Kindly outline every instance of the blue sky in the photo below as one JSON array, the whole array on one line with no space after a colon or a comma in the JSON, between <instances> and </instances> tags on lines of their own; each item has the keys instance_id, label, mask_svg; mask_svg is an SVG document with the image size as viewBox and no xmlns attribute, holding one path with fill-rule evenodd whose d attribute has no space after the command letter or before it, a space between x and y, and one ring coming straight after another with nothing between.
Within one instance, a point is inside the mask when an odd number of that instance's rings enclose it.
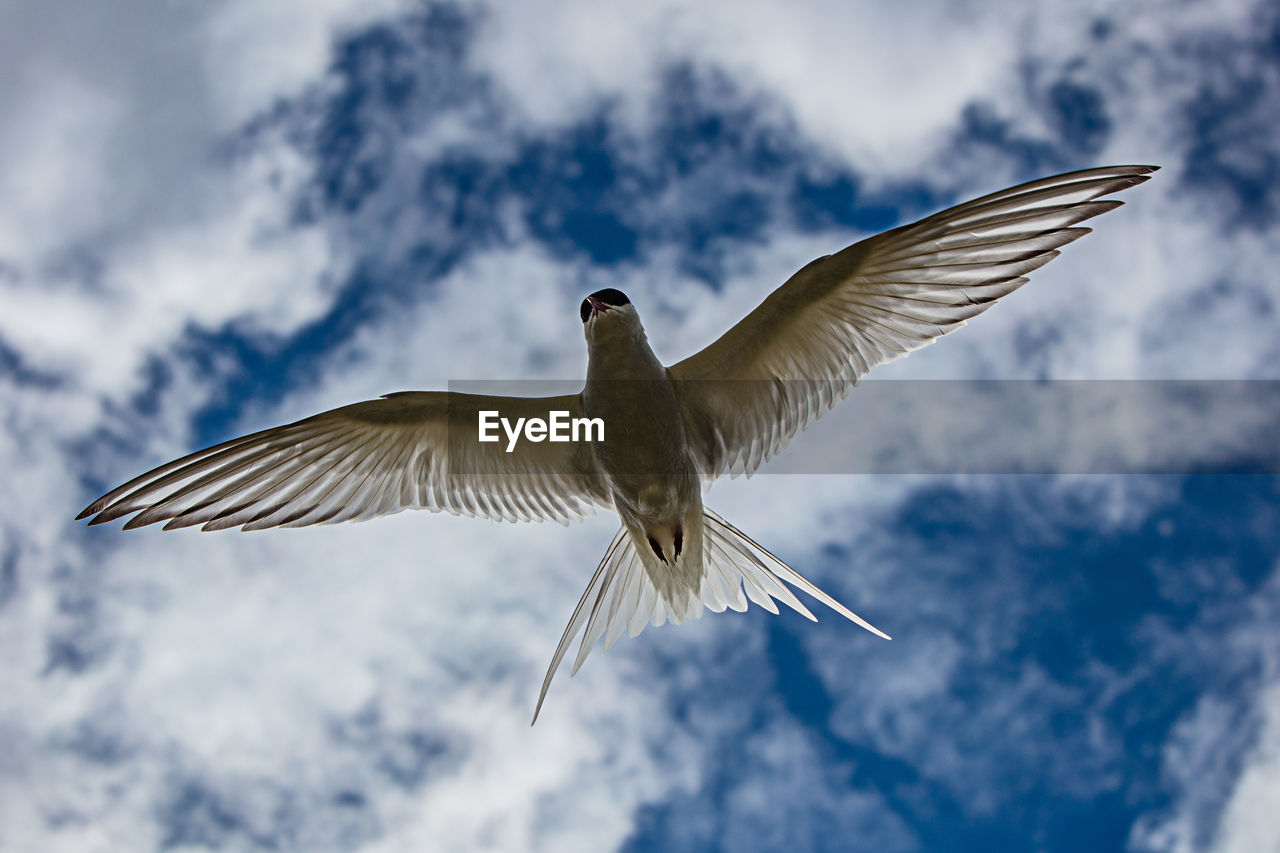
<instances>
[{"instance_id":1,"label":"blue sky","mask_svg":"<svg viewBox=\"0 0 1280 853\"><path fill-rule=\"evenodd\" d=\"M0 511L0 848L7 850L973 850L1255 851L1280 845L1273 795L1280 782L1280 500L1275 476L848 476L769 473L715 485L707 502L896 639L889 644L820 611L819 623L755 608L648 631L555 683L536 728L527 724L547 659L617 522L603 515L578 525L504 525L413 512L364 524L250 534L88 529L70 519L103 489L200 445L382 393L474 379L572 379L586 368L576 306L586 292L617 286L637 304L658 354L673 361L708 343L804 263L866 235L1020 180L1097 164L1154 161L1165 168L1025 287L958 333L875 374L898 379L1280 379L1276 271L1280 255L1280 18L1270 4L942 3L906 14L892 3L654 3L626 11L586 3L222 2L198 6L130 2L63 11L25 2L0 10L0 459L12 497Z\"/></svg>"}]
</instances>

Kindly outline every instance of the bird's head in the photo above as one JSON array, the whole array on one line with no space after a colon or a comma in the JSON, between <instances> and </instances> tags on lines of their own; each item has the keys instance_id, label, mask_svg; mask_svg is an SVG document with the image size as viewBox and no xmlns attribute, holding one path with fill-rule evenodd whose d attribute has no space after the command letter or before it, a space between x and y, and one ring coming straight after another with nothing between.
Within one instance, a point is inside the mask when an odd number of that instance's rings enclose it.
<instances>
[{"instance_id":1,"label":"bird's head","mask_svg":"<svg viewBox=\"0 0 1280 853\"><path fill-rule=\"evenodd\" d=\"M609 337L620 334L632 334L641 333L642 329L637 312L626 295L611 287L591 294L584 299L580 307L580 315L584 325L584 332L589 342L604 337Z\"/></svg>"}]
</instances>

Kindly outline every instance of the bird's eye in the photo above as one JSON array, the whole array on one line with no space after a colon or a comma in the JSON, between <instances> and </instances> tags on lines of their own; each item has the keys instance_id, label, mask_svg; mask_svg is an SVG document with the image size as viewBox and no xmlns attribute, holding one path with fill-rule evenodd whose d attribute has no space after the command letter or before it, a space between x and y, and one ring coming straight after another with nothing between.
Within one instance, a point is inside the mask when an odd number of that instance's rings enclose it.
<instances>
[{"instance_id":1,"label":"bird's eye","mask_svg":"<svg viewBox=\"0 0 1280 853\"><path fill-rule=\"evenodd\" d=\"M581 304L580 311L581 320L584 324L589 319L591 312L591 306L588 300L584 299Z\"/></svg>"}]
</instances>

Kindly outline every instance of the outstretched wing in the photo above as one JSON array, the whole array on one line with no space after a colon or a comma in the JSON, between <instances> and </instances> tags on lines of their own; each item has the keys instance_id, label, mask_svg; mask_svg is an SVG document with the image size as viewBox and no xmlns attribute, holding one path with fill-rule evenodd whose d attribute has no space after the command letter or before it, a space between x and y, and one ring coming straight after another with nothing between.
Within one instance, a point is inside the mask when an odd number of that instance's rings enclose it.
<instances>
[{"instance_id":1,"label":"outstretched wing","mask_svg":"<svg viewBox=\"0 0 1280 853\"><path fill-rule=\"evenodd\" d=\"M839 400L875 366L897 358L957 328L1026 282L1026 275L1056 257L1059 248L1092 230L1077 224L1123 203L1100 198L1146 181L1156 166L1114 166L1074 172L1034 181L991 194L862 241L806 265L724 335L702 351L670 367L690 439L706 478L751 473Z\"/></svg>"},{"instance_id":2,"label":"outstretched wing","mask_svg":"<svg viewBox=\"0 0 1280 853\"><path fill-rule=\"evenodd\" d=\"M414 508L502 520L554 520L564 524L592 513L594 505L612 506L589 445L580 442L521 441L508 453L506 440L479 442L478 412L491 409L513 422L516 418L547 417L551 411L568 411L571 418L583 415L579 396L535 398L496 397L443 392L402 392L332 410L297 422L237 438L163 465L117 488L87 507L78 518L93 516L92 525L138 513L123 526L129 529L167 520L166 529L203 524L203 529L290 527L364 519Z\"/></svg>"}]
</instances>

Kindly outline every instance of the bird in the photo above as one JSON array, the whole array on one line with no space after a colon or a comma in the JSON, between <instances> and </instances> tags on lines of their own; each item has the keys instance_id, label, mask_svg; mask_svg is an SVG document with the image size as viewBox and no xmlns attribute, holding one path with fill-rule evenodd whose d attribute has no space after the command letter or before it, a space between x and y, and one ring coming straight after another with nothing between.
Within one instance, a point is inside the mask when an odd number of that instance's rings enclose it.
<instances>
[{"instance_id":1,"label":"bird","mask_svg":"<svg viewBox=\"0 0 1280 853\"><path fill-rule=\"evenodd\" d=\"M575 675L602 636L606 652L621 635L729 609L743 612L751 601L777 615L779 602L816 622L794 587L879 637L888 637L705 505L703 495L718 477L750 475L850 392L872 368L905 355L960 327L1027 282L1027 276L1092 229L1079 224L1122 204L1109 196L1147 181L1157 165L1120 165L1073 171L1012 186L862 240L805 265L713 343L681 361L665 366L649 344L637 310L628 297L612 287L590 294L579 305L589 358L582 392L552 397L506 397L435 391L396 392L227 441L157 467L100 497L78 515L96 525L129 516L125 530L165 521L164 527L250 530L363 520L414 508L505 521L576 521L601 509L615 511L621 523L564 629L542 683L533 716L535 724L554 676L575 638L582 635L571 673ZM603 428L574 441L544 441L546 416L556 413ZM512 440L481 440L480 419L497 412Z\"/></svg>"}]
</instances>

